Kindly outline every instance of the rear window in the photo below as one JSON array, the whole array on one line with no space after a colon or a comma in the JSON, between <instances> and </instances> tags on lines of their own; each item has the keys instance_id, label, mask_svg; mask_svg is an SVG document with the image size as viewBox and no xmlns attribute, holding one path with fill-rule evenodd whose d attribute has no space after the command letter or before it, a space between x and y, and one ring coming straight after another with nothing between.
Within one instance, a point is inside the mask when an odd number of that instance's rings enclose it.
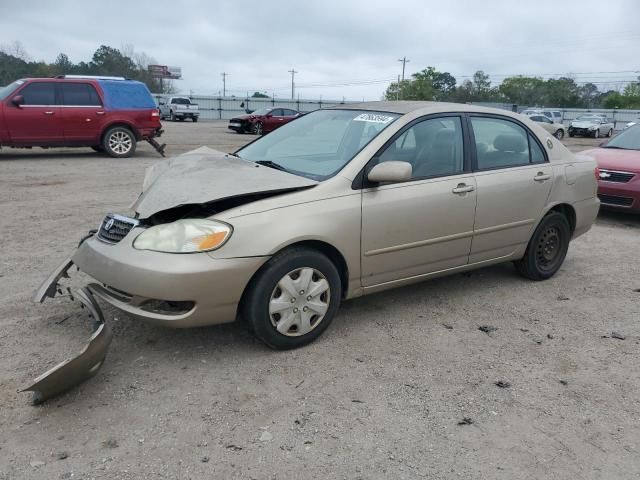
<instances>
[{"instance_id":1,"label":"rear window","mask_svg":"<svg viewBox=\"0 0 640 480\"><path fill-rule=\"evenodd\" d=\"M148 89L145 84L135 81L107 80L98 80L104 94L104 106L109 109L116 110L141 110L143 109L156 110L156 104Z\"/></svg>"},{"instance_id":2,"label":"rear window","mask_svg":"<svg viewBox=\"0 0 640 480\"><path fill-rule=\"evenodd\" d=\"M185 98L175 98L170 102L173 104L185 105L189 105L190 104L190 100Z\"/></svg>"}]
</instances>

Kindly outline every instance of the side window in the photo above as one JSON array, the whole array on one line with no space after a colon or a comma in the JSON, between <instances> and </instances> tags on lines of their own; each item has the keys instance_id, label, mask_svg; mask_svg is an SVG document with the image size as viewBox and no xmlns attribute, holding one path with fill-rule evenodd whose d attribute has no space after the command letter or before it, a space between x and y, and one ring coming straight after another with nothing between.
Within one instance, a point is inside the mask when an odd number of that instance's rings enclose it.
<instances>
[{"instance_id":1,"label":"side window","mask_svg":"<svg viewBox=\"0 0 640 480\"><path fill-rule=\"evenodd\" d=\"M529 144L531 160L531 163L545 163L545 157L543 152L538 143L533 137L532 135L529 135Z\"/></svg>"},{"instance_id":2,"label":"side window","mask_svg":"<svg viewBox=\"0 0 640 480\"><path fill-rule=\"evenodd\" d=\"M535 122L542 122L544 121L544 117L540 116L531 116L530 119Z\"/></svg>"},{"instance_id":3,"label":"side window","mask_svg":"<svg viewBox=\"0 0 640 480\"><path fill-rule=\"evenodd\" d=\"M273 109L270 113L275 117L279 117L283 116L283 110L281 109Z\"/></svg>"},{"instance_id":4,"label":"side window","mask_svg":"<svg viewBox=\"0 0 640 480\"><path fill-rule=\"evenodd\" d=\"M50 82L36 82L28 85L17 94L24 96L24 105L56 105L55 96L55 84Z\"/></svg>"},{"instance_id":5,"label":"side window","mask_svg":"<svg viewBox=\"0 0 640 480\"><path fill-rule=\"evenodd\" d=\"M463 151L463 137L460 117L443 117L425 120L412 126L396 139L379 157L379 162L390 161L405 161L411 163L413 169L412 178L418 178L453 175L464 172Z\"/></svg>"},{"instance_id":6,"label":"side window","mask_svg":"<svg viewBox=\"0 0 640 480\"><path fill-rule=\"evenodd\" d=\"M283 110L284 116L294 116L298 113L297 112L289 109L285 109Z\"/></svg>"},{"instance_id":7,"label":"side window","mask_svg":"<svg viewBox=\"0 0 640 480\"><path fill-rule=\"evenodd\" d=\"M471 117L471 121L475 138L477 154L477 166L478 170L501 168L529 164L528 134L523 128L514 122L493 118Z\"/></svg>"},{"instance_id":8,"label":"side window","mask_svg":"<svg viewBox=\"0 0 640 480\"><path fill-rule=\"evenodd\" d=\"M99 106L101 103L94 87L88 84L78 83L60 83L60 89L62 96L62 104L69 106Z\"/></svg>"}]
</instances>

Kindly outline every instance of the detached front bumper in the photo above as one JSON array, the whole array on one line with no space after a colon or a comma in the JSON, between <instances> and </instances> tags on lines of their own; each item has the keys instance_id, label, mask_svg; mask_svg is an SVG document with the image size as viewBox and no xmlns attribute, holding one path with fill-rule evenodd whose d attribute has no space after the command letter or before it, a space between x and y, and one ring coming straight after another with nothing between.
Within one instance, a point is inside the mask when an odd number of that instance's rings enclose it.
<instances>
[{"instance_id":1,"label":"detached front bumper","mask_svg":"<svg viewBox=\"0 0 640 480\"><path fill-rule=\"evenodd\" d=\"M206 253L188 254L173 254L136 250L131 246L136 234L136 228L117 244L107 244L93 237L83 240L71 258L66 259L42 284L32 299L38 303L67 291L72 300L78 300L94 320L94 330L88 344L78 355L63 362L36 378L31 385L20 390L34 392L33 403L37 404L62 393L95 375L103 364L112 338L112 333L94 296L99 298L134 317L172 327L192 327L234 321L238 305L248 281L269 257L256 257L229 259L215 259ZM74 264L82 271L97 280L80 289L72 291L61 284L61 279L68 277L68 272Z\"/></svg>"}]
</instances>

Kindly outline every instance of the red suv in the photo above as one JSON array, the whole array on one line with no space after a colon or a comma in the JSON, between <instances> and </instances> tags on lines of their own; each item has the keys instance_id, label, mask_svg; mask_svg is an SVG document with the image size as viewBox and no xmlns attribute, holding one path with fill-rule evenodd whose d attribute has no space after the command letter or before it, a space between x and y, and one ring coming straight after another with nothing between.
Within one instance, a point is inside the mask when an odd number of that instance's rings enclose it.
<instances>
[{"instance_id":1,"label":"red suv","mask_svg":"<svg viewBox=\"0 0 640 480\"><path fill-rule=\"evenodd\" d=\"M135 151L137 141L153 139L161 134L161 124L155 102L146 86L141 82L115 77L76 77L64 77L18 80L0 90L0 147L90 147L97 151L104 151L112 157L130 157Z\"/></svg>"}]
</instances>

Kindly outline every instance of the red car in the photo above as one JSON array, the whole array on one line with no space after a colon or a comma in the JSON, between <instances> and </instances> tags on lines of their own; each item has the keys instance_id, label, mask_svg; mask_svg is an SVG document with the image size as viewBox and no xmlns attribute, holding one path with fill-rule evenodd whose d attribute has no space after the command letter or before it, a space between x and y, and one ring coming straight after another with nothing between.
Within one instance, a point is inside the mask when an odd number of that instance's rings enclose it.
<instances>
[{"instance_id":1,"label":"red car","mask_svg":"<svg viewBox=\"0 0 640 480\"><path fill-rule=\"evenodd\" d=\"M155 102L144 83L117 77L80 77L62 76L54 78L33 78L18 80L0 90L0 147L30 148L35 147L90 147L97 151L104 151L112 157L130 157L135 151L137 141L153 139L161 134L161 124Z\"/></svg>"},{"instance_id":2,"label":"red car","mask_svg":"<svg viewBox=\"0 0 640 480\"><path fill-rule=\"evenodd\" d=\"M275 107L277 108L265 108L257 110L249 114L232 118L229 123L228 128L239 133L250 132L259 135L272 131L298 117L302 114L299 112L291 109Z\"/></svg>"},{"instance_id":3,"label":"red car","mask_svg":"<svg viewBox=\"0 0 640 480\"><path fill-rule=\"evenodd\" d=\"M608 141L601 144L599 148L581 152L592 157L597 161L599 168L598 195L602 206L622 210L640 213L640 124L630 127Z\"/></svg>"}]
</instances>

